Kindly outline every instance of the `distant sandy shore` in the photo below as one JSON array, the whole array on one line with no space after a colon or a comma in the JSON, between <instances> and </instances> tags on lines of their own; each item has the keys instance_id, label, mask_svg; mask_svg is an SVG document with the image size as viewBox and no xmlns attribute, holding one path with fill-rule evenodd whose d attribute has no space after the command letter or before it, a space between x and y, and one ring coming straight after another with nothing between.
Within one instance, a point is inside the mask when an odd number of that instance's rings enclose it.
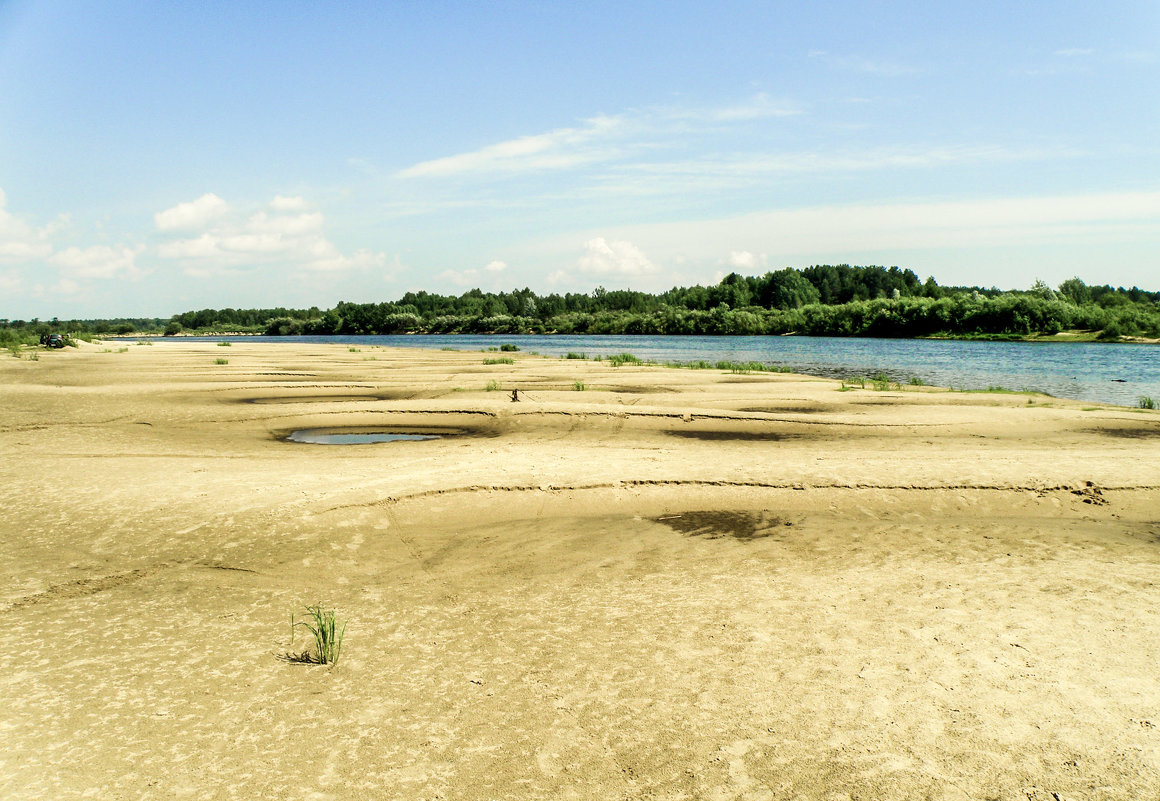
<instances>
[{"instance_id":1,"label":"distant sandy shore","mask_svg":"<svg viewBox=\"0 0 1160 801\"><path fill-rule=\"evenodd\" d=\"M323 345L160 341L142 344L96 344L0 361L0 607L5 625L0 630L0 797L15 799L900 799L1122 799L1160 796L1160 413L1026 395L964 394L924 388L879 392L817 378L634 366L511 354L514 364L483 364L498 354ZM334 669L290 662L290 615L319 602L348 622L342 659ZM440 439L334 446L285 441L296 430L439 433Z\"/></svg>"}]
</instances>

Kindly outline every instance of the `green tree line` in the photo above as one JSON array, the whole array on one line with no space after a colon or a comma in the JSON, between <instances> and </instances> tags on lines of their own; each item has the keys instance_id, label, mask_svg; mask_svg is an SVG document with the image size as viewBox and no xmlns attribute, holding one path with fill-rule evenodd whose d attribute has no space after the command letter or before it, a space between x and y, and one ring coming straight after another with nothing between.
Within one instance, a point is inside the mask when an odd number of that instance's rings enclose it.
<instances>
[{"instance_id":1,"label":"green tree line","mask_svg":"<svg viewBox=\"0 0 1160 801\"><path fill-rule=\"evenodd\" d=\"M170 319L29 322L0 320L0 338L52 329L81 334L128 334L136 331L264 333L268 335L438 333L697 334L791 334L823 336L916 337L930 336L1015 337L1052 334L1073 329L1099 331L1106 340L1127 336L1160 336L1160 292L1088 285L1076 277L1053 289L1040 281L1026 291L1002 291L996 288L939 286L932 276L922 282L913 271L875 266L819 265L800 270L788 268L753 277L732 273L713 286L678 287L656 294L599 287L591 292L538 295L527 288L495 293L473 289L458 296L409 291L396 301L376 303L339 302L333 309L204 309L175 315Z\"/></svg>"}]
</instances>

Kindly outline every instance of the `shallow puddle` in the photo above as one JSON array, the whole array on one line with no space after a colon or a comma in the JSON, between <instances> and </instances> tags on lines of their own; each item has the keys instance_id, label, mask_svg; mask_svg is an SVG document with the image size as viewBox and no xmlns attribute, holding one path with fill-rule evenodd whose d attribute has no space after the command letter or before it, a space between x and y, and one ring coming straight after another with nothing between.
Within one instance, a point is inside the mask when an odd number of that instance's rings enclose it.
<instances>
[{"instance_id":1,"label":"shallow puddle","mask_svg":"<svg viewBox=\"0 0 1160 801\"><path fill-rule=\"evenodd\" d=\"M291 433L286 440L298 443L332 445L348 445L406 441L422 441L442 438L446 433L430 433L371 431L339 431L324 429L303 429Z\"/></svg>"}]
</instances>

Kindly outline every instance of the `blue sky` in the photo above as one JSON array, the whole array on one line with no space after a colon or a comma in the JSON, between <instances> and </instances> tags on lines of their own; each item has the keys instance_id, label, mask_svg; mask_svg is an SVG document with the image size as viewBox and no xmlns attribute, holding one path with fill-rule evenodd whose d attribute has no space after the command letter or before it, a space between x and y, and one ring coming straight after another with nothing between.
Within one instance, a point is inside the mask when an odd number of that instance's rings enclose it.
<instances>
[{"instance_id":1,"label":"blue sky","mask_svg":"<svg viewBox=\"0 0 1160 801\"><path fill-rule=\"evenodd\" d=\"M540 293L628 287L650 291L817 263L898 265L943 283L1025 288L1038 279L1160 288L1160 6L1154 2L891 3L881 2L589 3L503 2L281 3L0 0L0 318L158 316L204 307L331 306L339 300L383 301L417 288L444 293L529 287Z\"/></svg>"}]
</instances>

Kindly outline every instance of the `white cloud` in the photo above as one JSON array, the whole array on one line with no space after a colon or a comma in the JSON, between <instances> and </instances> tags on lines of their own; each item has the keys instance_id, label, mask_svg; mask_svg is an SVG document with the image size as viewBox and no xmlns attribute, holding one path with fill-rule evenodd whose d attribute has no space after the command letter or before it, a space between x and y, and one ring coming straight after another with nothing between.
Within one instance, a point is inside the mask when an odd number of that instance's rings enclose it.
<instances>
[{"instance_id":1,"label":"white cloud","mask_svg":"<svg viewBox=\"0 0 1160 801\"><path fill-rule=\"evenodd\" d=\"M12 295L17 294L21 290L23 283L22 279L19 273L12 270L0 272L0 295Z\"/></svg>"},{"instance_id":2,"label":"white cloud","mask_svg":"<svg viewBox=\"0 0 1160 801\"><path fill-rule=\"evenodd\" d=\"M83 278L93 279L136 278L143 274L136 266L136 258L145 248L141 245L134 247L124 246L112 247L105 245L97 245L85 248L71 247L53 254L48 261L60 268L62 274L70 279Z\"/></svg>"},{"instance_id":3,"label":"white cloud","mask_svg":"<svg viewBox=\"0 0 1160 801\"><path fill-rule=\"evenodd\" d=\"M608 241L603 237L597 237L585 243L585 253L578 259L578 268L585 273L595 275L638 276L659 273L659 268L651 262L639 248L627 241Z\"/></svg>"},{"instance_id":4,"label":"white cloud","mask_svg":"<svg viewBox=\"0 0 1160 801\"><path fill-rule=\"evenodd\" d=\"M258 211L246 217L224 205L205 201L216 195L206 195L191 203L184 203L157 215L158 227L173 226L166 230L177 230L176 222L180 222L183 233L197 235L161 242L157 248L157 256L163 259L181 261L185 275L202 278L265 265L283 265L305 271L320 272L383 269L388 264L385 254L362 250L347 256L323 234L325 219L322 213L308 210L309 204L304 198L277 196L268 204L271 211ZM196 209L213 210L212 214L198 214ZM192 223L199 219L201 231Z\"/></svg>"},{"instance_id":5,"label":"white cloud","mask_svg":"<svg viewBox=\"0 0 1160 801\"><path fill-rule=\"evenodd\" d=\"M78 282L69 278L61 278L48 290L54 295L58 295L75 296L81 293L82 287Z\"/></svg>"},{"instance_id":6,"label":"white cloud","mask_svg":"<svg viewBox=\"0 0 1160 801\"><path fill-rule=\"evenodd\" d=\"M307 201L302 196L285 197L287 196L276 195L270 203L271 208L277 211L303 211L309 208Z\"/></svg>"},{"instance_id":7,"label":"white cloud","mask_svg":"<svg viewBox=\"0 0 1160 801\"><path fill-rule=\"evenodd\" d=\"M764 264L764 256L759 257L752 253L747 251L731 251L726 263L731 267L736 269L753 270Z\"/></svg>"},{"instance_id":8,"label":"white cloud","mask_svg":"<svg viewBox=\"0 0 1160 801\"><path fill-rule=\"evenodd\" d=\"M193 201L178 204L154 215L155 227L161 231L197 230L204 227L211 222L225 214L229 209L229 204L213 193L208 193Z\"/></svg>"},{"instance_id":9,"label":"white cloud","mask_svg":"<svg viewBox=\"0 0 1160 801\"><path fill-rule=\"evenodd\" d=\"M52 224L37 230L23 220L6 211L6 195L0 188L0 262L15 263L42 260L51 254L53 248L49 239L54 230Z\"/></svg>"},{"instance_id":10,"label":"white cloud","mask_svg":"<svg viewBox=\"0 0 1160 801\"><path fill-rule=\"evenodd\" d=\"M438 278L462 287L473 286L480 286L488 280L493 280L501 273L507 269L506 263L499 260L493 260L485 265L482 270L471 268L463 270L446 270L439 274Z\"/></svg>"}]
</instances>

